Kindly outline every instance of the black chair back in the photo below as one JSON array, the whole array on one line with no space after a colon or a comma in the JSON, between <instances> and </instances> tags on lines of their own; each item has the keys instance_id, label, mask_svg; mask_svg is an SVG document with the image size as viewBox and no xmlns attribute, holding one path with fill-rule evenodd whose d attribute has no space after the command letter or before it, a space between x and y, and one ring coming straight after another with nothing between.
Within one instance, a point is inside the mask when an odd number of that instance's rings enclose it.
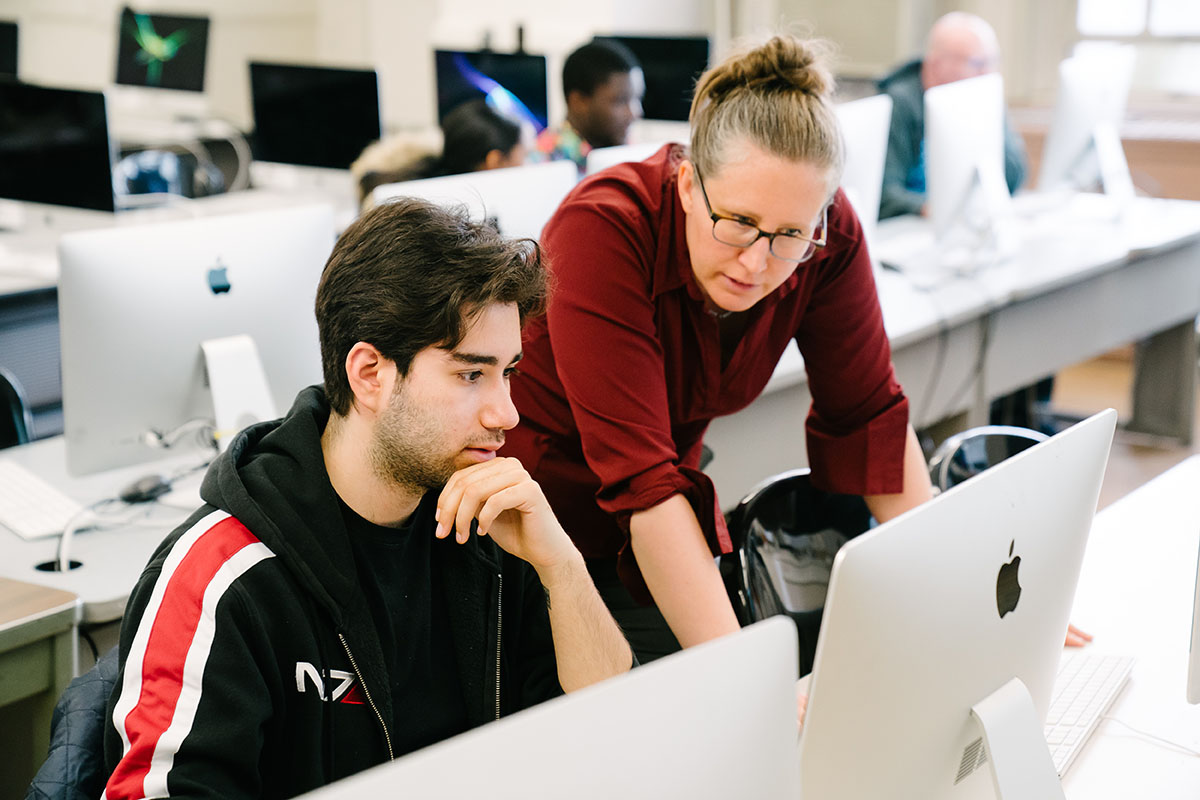
<instances>
[{"instance_id":1,"label":"black chair back","mask_svg":"<svg viewBox=\"0 0 1200 800\"><path fill-rule=\"evenodd\" d=\"M29 442L32 425L31 415L19 382L7 371L0 367L0 449Z\"/></svg>"},{"instance_id":2,"label":"black chair back","mask_svg":"<svg viewBox=\"0 0 1200 800\"><path fill-rule=\"evenodd\" d=\"M832 564L841 545L871 527L871 514L860 496L827 493L811 485L809 469L797 469L770 478L751 491L726 517L735 552L721 558L721 572L734 609L743 625L772 616L785 615L794 620L799 635L801 675L811 670Z\"/></svg>"}]
</instances>

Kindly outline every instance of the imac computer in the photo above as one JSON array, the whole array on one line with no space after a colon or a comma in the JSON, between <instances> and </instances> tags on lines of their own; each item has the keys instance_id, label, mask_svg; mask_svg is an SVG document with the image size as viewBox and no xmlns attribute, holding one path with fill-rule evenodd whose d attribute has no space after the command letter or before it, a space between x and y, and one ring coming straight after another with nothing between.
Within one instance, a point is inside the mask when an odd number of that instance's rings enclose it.
<instances>
[{"instance_id":1,"label":"imac computer","mask_svg":"<svg viewBox=\"0 0 1200 800\"><path fill-rule=\"evenodd\" d=\"M143 13L126 7L121 10L117 24L117 54L114 85L109 92L114 123L133 134L148 120L202 119L208 115L204 87L210 22L207 17Z\"/></svg>"},{"instance_id":2,"label":"imac computer","mask_svg":"<svg viewBox=\"0 0 1200 800\"><path fill-rule=\"evenodd\" d=\"M104 93L36 86L13 81L0 81L0 198L12 200L110 212L115 209L112 169L114 150L109 134Z\"/></svg>"},{"instance_id":3,"label":"imac computer","mask_svg":"<svg viewBox=\"0 0 1200 800\"><path fill-rule=\"evenodd\" d=\"M1111 408L941 494L929 502L848 542L835 557L809 690L809 703L799 751L803 797L895 797L956 800L1064 797L1043 730L1084 553L1117 416Z\"/></svg>"},{"instance_id":4,"label":"imac computer","mask_svg":"<svg viewBox=\"0 0 1200 800\"><path fill-rule=\"evenodd\" d=\"M14 21L6 21L0 20L0 79L17 77L18 61L18 24Z\"/></svg>"},{"instance_id":5,"label":"imac computer","mask_svg":"<svg viewBox=\"0 0 1200 800\"><path fill-rule=\"evenodd\" d=\"M652 141L590 149L586 156L586 162L585 174L590 175L620 163L637 162L650 157L665 145L667 141Z\"/></svg>"},{"instance_id":6,"label":"imac computer","mask_svg":"<svg viewBox=\"0 0 1200 800\"><path fill-rule=\"evenodd\" d=\"M1187 687L1186 697L1190 704L1200 704L1200 555L1198 555L1196 581L1194 595L1194 601L1190 639Z\"/></svg>"},{"instance_id":7,"label":"imac computer","mask_svg":"<svg viewBox=\"0 0 1200 800\"><path fill-rule=\"evenodd\" d=\"M615 35L594 37L596 41L614 41L629 49L641 65L645 80L645 93L642 103L644 117L648 120L662 120L687 122L696 81L708 67L710 54L709 38L702 36L678 37L654 37Z\"/></svg>"},{"instance_id":8,"label":"imac computer","mask_svg":"<svg viewBox=\"0 0 1200 800\"><path fill-rule=\"evenodd\" d=\"M253 146L255 160L313 167L347 170L367 145L381 138L380 100L377 73L373 70L253 62L249 66L254 123Z\"/></svg>"},{"instance_id":9,"label":"imac computer","mask_svg":"<svg viewBox=\"0 0 1200 800\"><path fill-rule=\"evenodd\" d=\"M509 54L489 51L462 51L436 50L434 54L438 119L439 125L449 112L466 101L483 97L495 111L512 119L528 122L538 133L548 126L547 64L545 56L520 53Z\"/></svg>"},{"instance_id":10,"label":"imac computer","mask_svg":"<svg viewBox=\"0 0 1200 800\"><path fill-rule=\"evenodd\" d=\"M1018 245L1004 167L1004 105L1003 84L1000 75L995 73L933 87L924 92L924 148L927 223L895 236L890 234L875 251L879 261L908 275L916 284L936 285L956 275L969 275L1012 256Z\"/></svg>"},{"instance_id":11,"label":"imac computer","mask_svg":"<svg viewBox=\"0 0 1200 800\"><path fill-rule=\"evenodd\" d=\"M502 234L512 237L540 238L541 230L578 179L577 169L571 160L549 162L410 181L376 187L371 198L377 204L402 196L418 197L442 205L466 205L476 220L493 219Z\"/></svg>"},{"instance_id":12,"label":"imac computer","mask_svg":"<svg viewBox=\"0 0 1200 800\"><path fill-rule=\"evenodd\" d=\"M841 187L857 213L869 246L873 245L878 218L892 109L892 100L889 95L881 94L839 104L836 110L845 147L845 160Z\"/></svg>"},{"instance_id":13,"label":"imac computer","mask_svg":"<svg viewBox=\"0 0 1200 800\"><path fill-rule=\"evenodd\" d=\"M1136 49L1131 45L1115 45L1099 51L1076 55L1060 63L1058 98L1042 154L1038 183L1038 191L1089 190L1099 187L1117 202L1126 202L1134 197L1134 191L1119 134L1133 75Z\"/></svg>"},{"instance_id":14,"label":"imac computer","mask_svg":"<svg viewBox=\"0 0 1200 800\"><path fill-rule=\"evenodd\" d=\"M177 433L204 423L226 436L254 421L279 416L300 389L322 379L314 305L318 280L334 241L334 220L329 206L316 206L65 234L59 242L60 277L58 290L67 466L75 476L161 458L168 453L161 447Z\"/></svg>"},{"instance_id":15,"label":"imac computer","mask_svg":"<svg viewBox=\"0 0 1200 800\"><path fill-rule=\"evenodd\" d=\"M658 800L666 798L797 798L796 705L797 642L794 625L787 619L769 619L725 637L670 656L566 696L559 697L302 796L308 800L346 800L365 797L486 798L493 800Z\"/></svg>"},{"instance_id":16,"label":"imac computer","mask_svg":"<svg viewBox=\"0 0 1200 800\"><path fill-rule=\"evenodd\" d=\"M925 153L928 214L939 240L945 241L966 233L974 247L986 248L995 236L997 227L1009 211L1010 201L1004 168L1004 98L1002 77L994 73L930 88L925 93Z\"/></svg>"}]
</instances>

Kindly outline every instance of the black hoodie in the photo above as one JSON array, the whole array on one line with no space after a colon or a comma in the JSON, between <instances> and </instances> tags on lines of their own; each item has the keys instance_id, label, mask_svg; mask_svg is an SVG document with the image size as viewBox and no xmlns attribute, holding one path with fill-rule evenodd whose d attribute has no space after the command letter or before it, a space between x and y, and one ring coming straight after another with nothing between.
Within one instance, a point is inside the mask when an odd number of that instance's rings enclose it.
<instances>
[{"instance_id":1,"label":"black hoodie","mask_svg":"<svg viewBox=\"0 0 1200 800\"><path fill-rule=\"evenodd\" d=\"M129 598L120 643L122 672L110 701L106 738L107 762L114 770L107 789L107 799L162 793L183 797L291 797L394 757L390 734L392 702L379 638L361 590L339 503L326 473L319 440L330 412L321 388L303 390L285 419L256 425L240 433L210 468L200 492L206 504L160 545ZM472 727L560 694L544 592L532 567L479 536L460 546L451 538L433 542L433 564L442 574L464 701Z\"/></svg>"}]
</instances>

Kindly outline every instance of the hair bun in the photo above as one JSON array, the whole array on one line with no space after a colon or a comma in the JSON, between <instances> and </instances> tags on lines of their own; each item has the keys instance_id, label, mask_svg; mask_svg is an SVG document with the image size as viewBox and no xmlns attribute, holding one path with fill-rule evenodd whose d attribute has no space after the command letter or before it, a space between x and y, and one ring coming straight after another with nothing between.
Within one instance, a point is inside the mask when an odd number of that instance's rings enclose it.
<instances>
[{"instance_id":1,"label":"hair bun","mask_svg":"<svg viewBox=\"0 0 1200 800\"><path fill-rule=\"evenodd\" d=\"M707 96L715 101L732 92L740 90L769 93L800 92L824 99L831 94L834 82L827 63L830 47L821 40L800 40L790 36L777 35L765 43L729 58L707 75Z\"/></svg>"}]
</instances>

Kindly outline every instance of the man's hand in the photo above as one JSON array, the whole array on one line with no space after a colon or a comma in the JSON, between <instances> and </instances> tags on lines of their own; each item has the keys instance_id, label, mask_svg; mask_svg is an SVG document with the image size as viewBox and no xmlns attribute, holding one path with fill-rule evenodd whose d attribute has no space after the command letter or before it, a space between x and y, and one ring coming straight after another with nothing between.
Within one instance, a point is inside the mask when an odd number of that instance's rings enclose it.
<instances>
[{"instance_id":1,"label":"man's hand","mask_svg":"<svg viewBox=\"0 0 1200 800\"><path fill-rule=\"evenodd\" d=\"M478 521L477 534L491 536L504 551L531 564L547 593L547 606L560 684L567 693L629 670L633 658L629 646L594 587L582 556L559 524L539 486L515 458L498 458L459 470L449 479L438 500L436 537L445 538L453 526L457 543L468 541L473 519Z\"/></svg>"},{"instance_id":2,"label":"man's hand","mask_svg":"<svg viewBox=\"0 0 1200 800\"><path fill-rule=\"evenodd\" d=\"M1074 647L1081 647L1092 640L1093 636L1077 628L1073 625L1069 625L1065 640L1065 646Z\"/></svg>"},{"instance_id":3,"label":"man's hand","mask_svg":"<svg viewBox=\"0 0 1200 800\"><path fill-rule=\"evenodd\" d=\"M554 515L540 487L515 458L496 458L460 470L452 475L438 498L436 537L445 539L453 528L457 543L465 543L469 537L473 520L478 520L477 534L491 536L502 549L532 565L536 570L550 572L578 557L576 549Z\"/></svg>"}]
</instances>

